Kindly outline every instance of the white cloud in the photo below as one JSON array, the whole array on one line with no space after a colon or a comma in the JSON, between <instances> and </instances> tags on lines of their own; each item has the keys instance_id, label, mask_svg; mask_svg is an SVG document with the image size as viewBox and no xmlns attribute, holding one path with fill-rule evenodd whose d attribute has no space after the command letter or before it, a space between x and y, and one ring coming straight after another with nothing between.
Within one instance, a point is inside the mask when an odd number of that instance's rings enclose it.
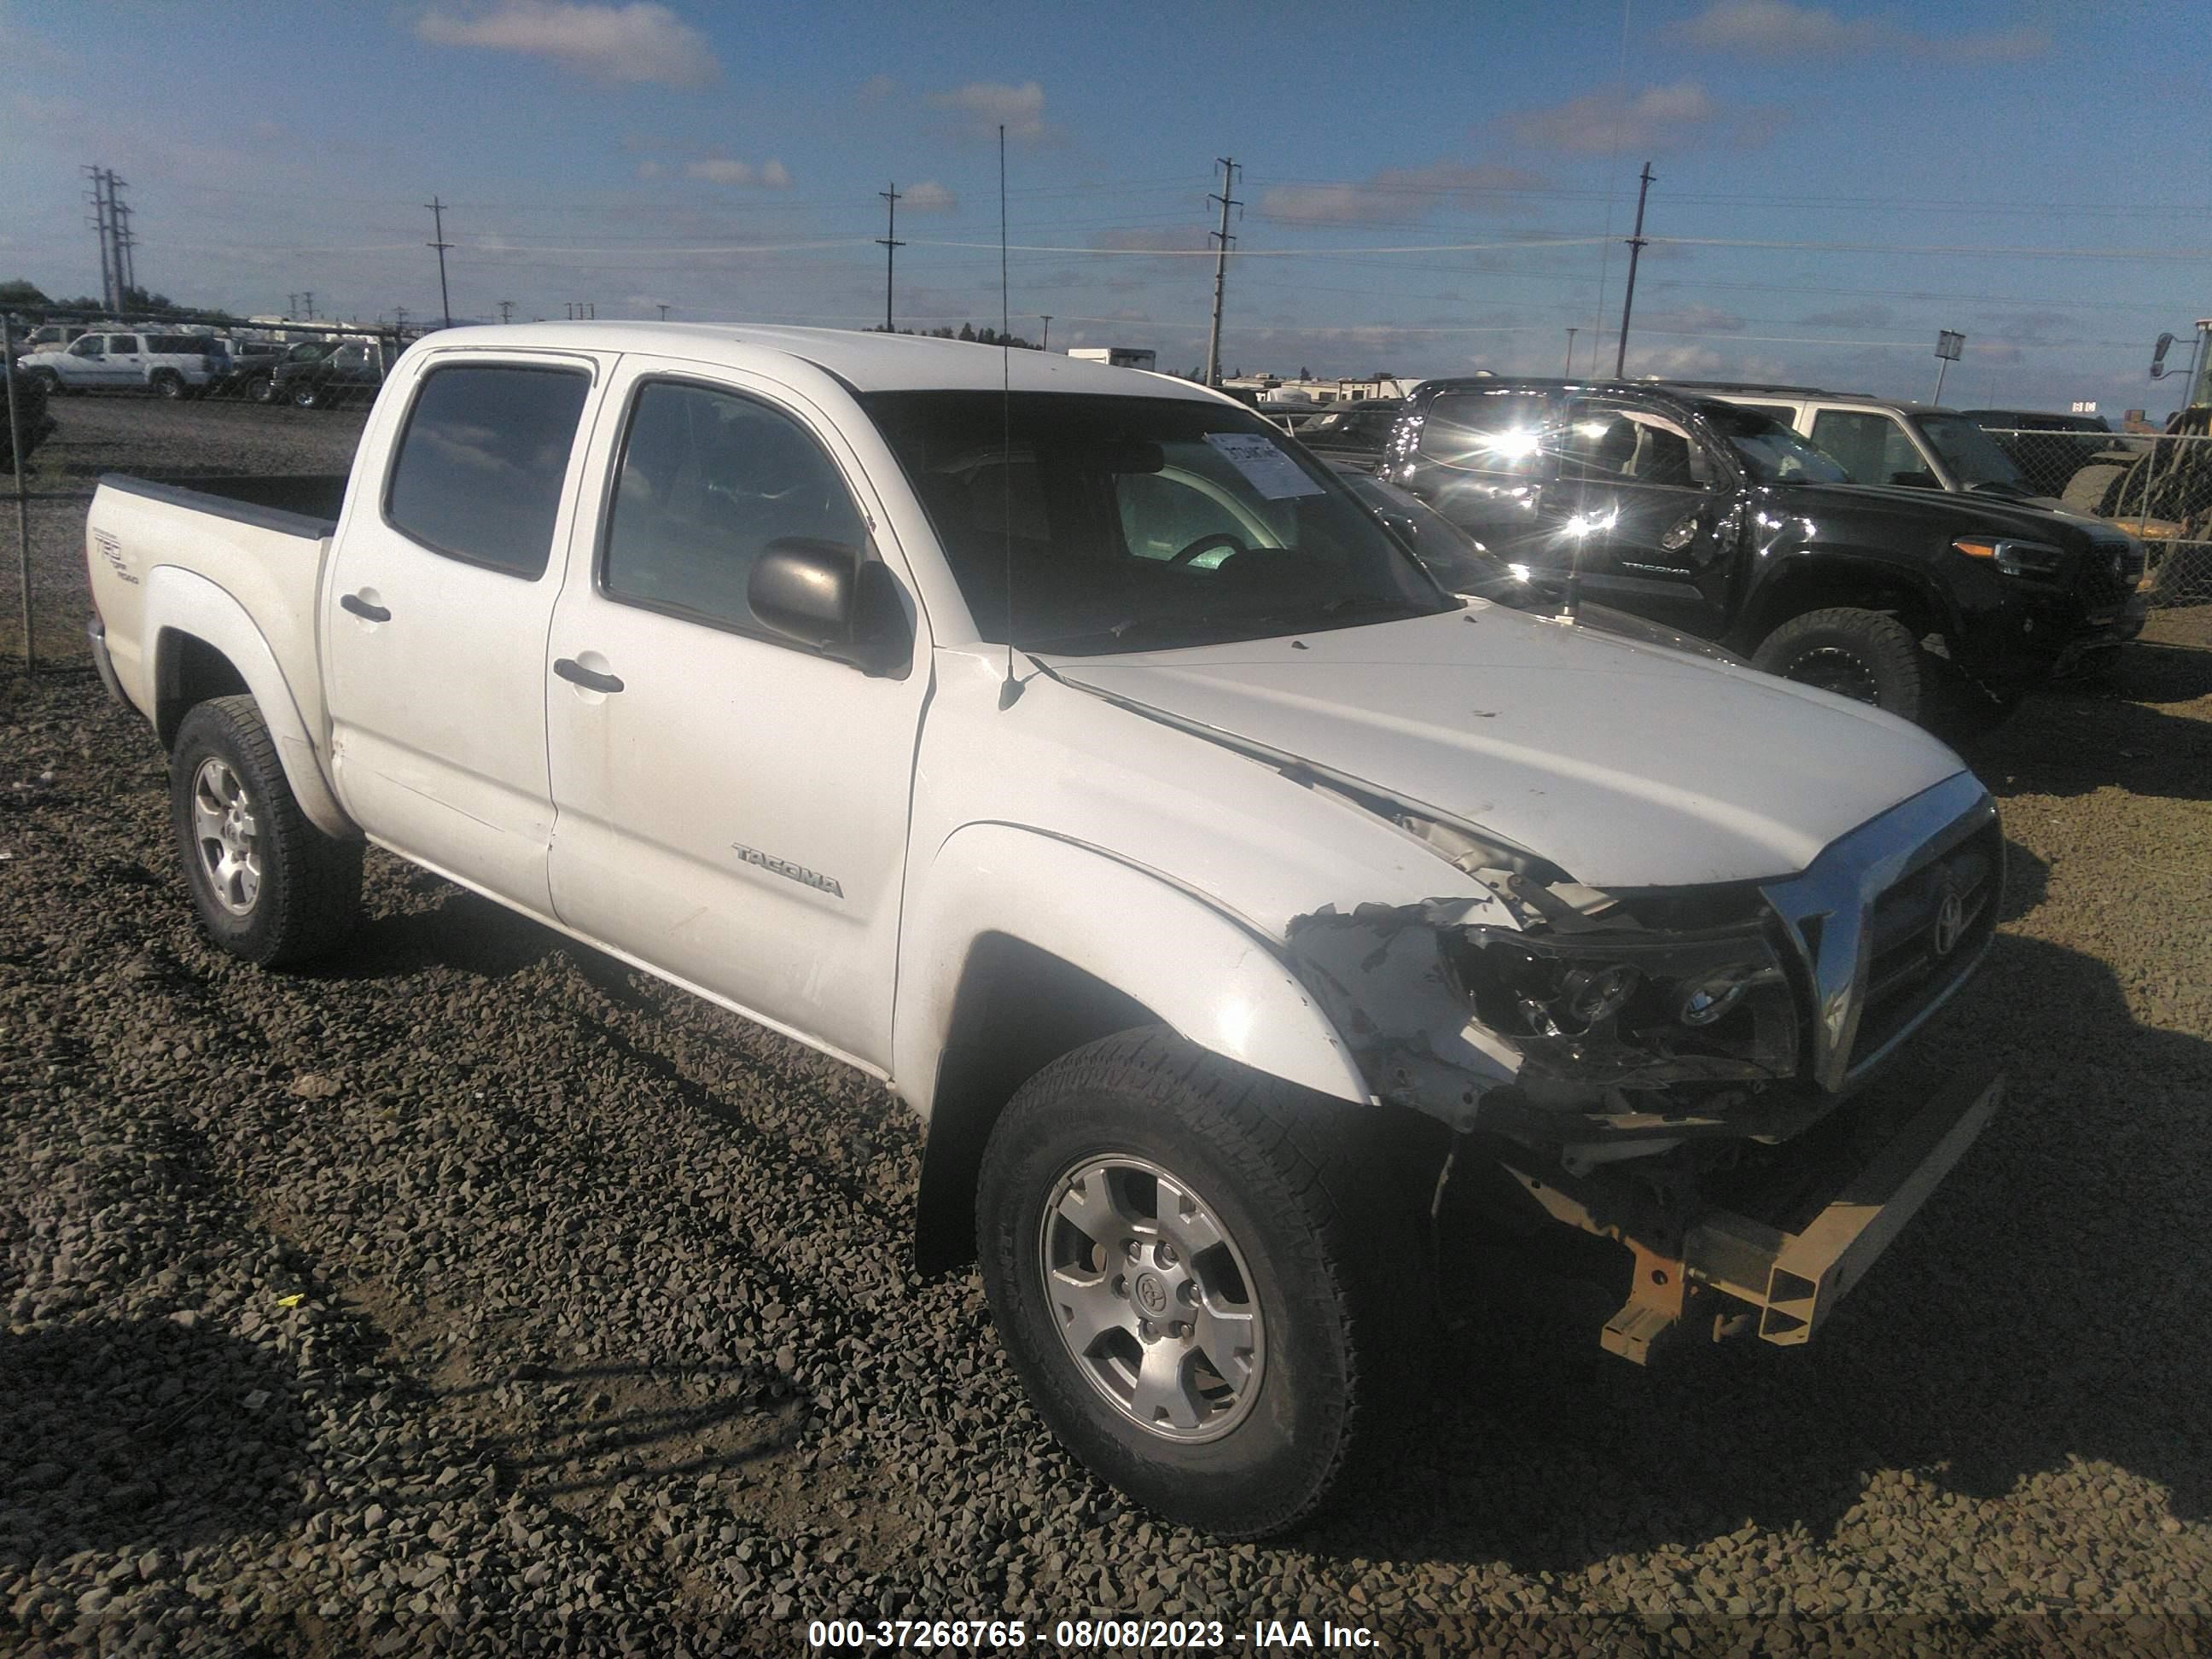
<instances>
[{"instance_id":1,"label":"white cloud","mask_svg":"<svg viewBox=\"0 0 2212 1659\"><path fill-rule=\"evenodd\" d=\"M1716 100L1699 82L1687 80L1633 92L1618 87L1601 88L1551 106L1509 112L1503 118L1510 131L1523 143L1577 154L1608 154L1617 147L1628 155L1656 154L1708 142L1749 149L1765 142L1782 119L1779 110L1758 106L1730 106Z\"/></svg>"},{"instance_id":2,"label":"white cloud","mask_svg":"<svg viewBox=\"0 0 2212 1659\"><path fill-rule=\"evenodd\" d=\"M954 192L937 181L928 180L914 185L901 193L902 200L909 211L916 213L934 213L950 211L957 206L957 199Z\"/></svg>"},{"instance_id":3,"label":"white cloud","mask_svg":"<svg viewBox=\"0 0 2212 1659\"><path fill-rule=\"evenodd\" d=\"M1421 218L1437 210L1462 211L1478 208L1495 210L1512 204L1509 192L1540 187L1544 181L1534 173L1510 167L1440 161L1420 167L1383 169L1366 179L1356 182L1274 186L1263 192L1259 206L1269 217L1309 223L1360 223Z\"/></svg>"},{"instance_id":4,"label":"white cloud","mask_svg":"<svg viewBox=\"0 0 2212 1659\"><path fill-rule=\"evenodd\" d=\"M2048 31L2035 27L1944 36L1928 35L1886 18L1842 18L1824 6L1795 4L1790 0L1714 0L1703 13L1674 25L1674 33L1690 44L1709 49L1771 58L1873 54L1878 52L1919 53L1955 59L2015 60L2044 55L2052 46Z\"/></svg>"},{"instance_id":5,"label":"white cloud","mask_svg":"<svg viewBox=\"0 0 2212 1659\"><path fill-rule=\"evenodd\" d=\"M1703 334L1741 332L1746 327L1746 319L1741 315L1702 304L1692 304L1670 309L1654 310L1636 318L1636 326L1647 329Z\"/></svg>"},{"instance_id":6,"label":"white cloud","mask_svg":"<svg viewBox=\"0 0 2212 1659\"><path fill-rule=\"evenodd\" d=\"M709 156L684 163L683 171L685 177L720 185L781 190L789 188L793 181L789 171L780 160L771 158L757 167L744 161L720 156Z\"/></svg>"},{"instance_id":7,"label":"white cloud","mask_svg":"<svg viewBox=\"0 0 2212 1659\"><path fill-rule=\"evenodd\" d=\"M569 0L504 0L495 11L460 17L434 10L422 15L415 27L418 37L436 45L487 48L550 59L598 80L623 84L657 83L681 88L702 87L718 79L721 69L707 39L665 5L645 0L621 5L575 3Z\"/></svg>"},{"instance_id":8,"label":"white cloud","mask_svg":"<svg viewBox=\"0 0 2212 1659\"><path fill-rule=\"evenodd\" d=\"M989 82L969 82L956 89L928 94L929 105L950 113L951 129L957 136L982 139L994 138L999 127L1003 125L1011 143L1032 147L1059 142L1063 134L1044 119L1045 94L1039 82L1031 80L1018 86Z\"/></svg>"}]
</instances>

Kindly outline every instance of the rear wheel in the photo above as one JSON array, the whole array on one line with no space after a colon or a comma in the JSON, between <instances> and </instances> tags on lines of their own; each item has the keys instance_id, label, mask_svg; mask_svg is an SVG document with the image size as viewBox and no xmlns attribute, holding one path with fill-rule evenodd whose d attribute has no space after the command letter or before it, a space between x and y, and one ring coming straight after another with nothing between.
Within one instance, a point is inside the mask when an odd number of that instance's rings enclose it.
<instances>
[{"instance_id":1,"label":"rear wheel","mask_svg":"<svg viewBox=\"0 0 2212 1659\"><path fill-rule=\"evenodd\" d=\"M1913 634L1894 617L1884 613L1850 606L1814 611L1790 619L1774 629L1753 653L1753 665L1766 672L1873 705L1906 720L1919 720L1926 699L1928 672L1925 655Z\"/></svg>"},{"instance_id":2,"label":"rear wheel","mask_svg":"<svg viewBox=\"0 0 2212 1659\"><path fill-rule=\"evenodd\" d=\"M1058 1437L1098 1474L1160 1515L1229 1537L1268 1536L1295 1526L1320 1505L1368 1445L1399 1310L1426 1306L1398 1292L1424 1279L1422 1255L1357 1147L1356 1121L1382 1118L1247 1071L1156 1028L1109 1037L1059 1060L1026 1083L999 1119L986 1152L978 1197L979 1251L995 1320L1032 1401Z\"/></svg>"},{"instance_id":3,"label":"rear wheel","mask_svg":"<svg viewBox=\"0 0 2212 1659\"><path fill-rule=\"evenodd\" d=\"M271 378L266 374L258 374L247 378L243 388L244 395L254 402L265 404L272 401L273 389Z\"/></svg>"},{"instance_id":4,"label":"rear wheel","mask_svg":"<svg viewBox=\"0 0 2212 1659\"><path fill-rule=\"evenodd\" d=\"M193 902L211 939L222 949L249 962L272 966L305 961L333 947L351 932L357 918L362 875L362 845L326 836L302 814L277 758L273 739L250 696L216 698L195 707L182 721L171 757L173 823Z\"/></svg>"},{"instance_id":5,"label":"rear wheel","mask_svg":"<svg viewBox=\"0 0 2212 1659\"><path fill-rule=\"evenodd\" d=\"M152 386L157 395L167 401L179 401L185 396L186 387L181 377L174 373L164 371L153 377Z\"/></svg>"}]
</instances>

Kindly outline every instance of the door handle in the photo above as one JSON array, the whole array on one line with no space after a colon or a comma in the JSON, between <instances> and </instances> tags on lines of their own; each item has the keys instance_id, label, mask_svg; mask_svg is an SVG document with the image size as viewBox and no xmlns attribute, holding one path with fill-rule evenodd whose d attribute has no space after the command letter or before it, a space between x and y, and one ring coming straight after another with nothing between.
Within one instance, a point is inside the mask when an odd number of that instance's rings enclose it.
<instances>
[{"instance_id":1,"label":"door handle","mask_svg":"<svg viewBox=\"0 0 2212 1659\"><path fill-rule=\"evenodd\" d=\"M390 620L391 613L388 609L380 605L373 603L356 593L349 593L341 597L339 603L342 608L354 615L373 623L382 623Z\"/></svg>"},{"instance_id":2,"label":"door handle","mask_svg":"<svg viewBox=\"0 0 2212 1659\"><path fill-rule=\"evenodd\" d=\"M556 675L583 688L603 693L620 693L624 688L624 682L615 675L599 672L584 667L573 659L556 659L552 666Z\"/></svg>"}]
</instances>

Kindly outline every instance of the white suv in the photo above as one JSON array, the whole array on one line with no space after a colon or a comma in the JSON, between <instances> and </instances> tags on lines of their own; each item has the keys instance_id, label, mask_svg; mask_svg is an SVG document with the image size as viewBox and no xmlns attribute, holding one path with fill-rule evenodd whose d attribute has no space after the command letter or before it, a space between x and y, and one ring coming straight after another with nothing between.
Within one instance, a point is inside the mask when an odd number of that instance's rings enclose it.
<instances>
[{"instance_id":1,"label":"white suv","mask_svg":"<svg viewBox=\"0 0 2212 1659\"><path fill-rule=\"evenodd\" d=\"M44 380L49 391L150 390L173 400L203 392L219 372L210 351L211 335L133 332L87 332L64 349L36 352L21 360L20 371Z\"/></svg>"},{"instance_id":2,"label":"white suv","mask_svg":"<svg viewBox=\"0 0 2212 1659\"><path fill-rule=\"evenodd\" d=\"M2059 505L2038 495L2033 485L1981 427L1956 411L1926 404L1887 401L1863 394L1833 393L1807 387L1731 383L1673 382L1681 389L1755 410L1790 427L1816 445L1845 470L1852 483L1984 493L2047 506Z\"/></svg>"}]
</instances>

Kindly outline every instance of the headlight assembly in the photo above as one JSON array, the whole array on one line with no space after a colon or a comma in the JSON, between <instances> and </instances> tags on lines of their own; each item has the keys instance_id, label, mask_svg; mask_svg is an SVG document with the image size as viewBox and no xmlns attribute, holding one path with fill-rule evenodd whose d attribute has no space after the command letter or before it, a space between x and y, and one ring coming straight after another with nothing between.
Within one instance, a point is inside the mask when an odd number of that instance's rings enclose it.
<instances>
[{"instance_id":1,"label":"headlight assembly","mask_svg":"<svg viewBox=\"0 0 2212 1659\"><path fill-rule=\"evenodd\" d=\"M1796 996L1780 957L1763 933L1750 928L1664 933L1592 932L1533 934L1477 925L1460 929L1445 954L1476 1021L1519 1049L1528 1069L1563 1079L1612 1086L1654 1086L1691 1080L1741 1081L1787 1079L1799 1068L1800 1034Z\"/></svg>"}]
</instances>

